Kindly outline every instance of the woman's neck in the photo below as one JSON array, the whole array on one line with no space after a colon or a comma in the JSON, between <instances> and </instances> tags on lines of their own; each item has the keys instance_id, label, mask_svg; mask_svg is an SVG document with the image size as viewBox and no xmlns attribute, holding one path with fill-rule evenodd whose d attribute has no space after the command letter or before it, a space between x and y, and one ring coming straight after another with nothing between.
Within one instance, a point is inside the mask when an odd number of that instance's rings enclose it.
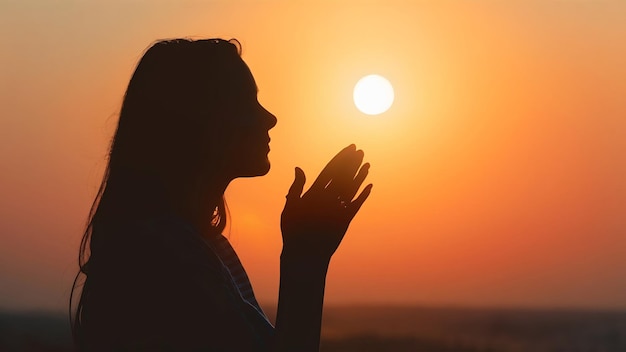
<instances>
[{"instance_id":1,"label":"woman's neck","mask_svg":"<svg viewBox=\"0 0 626 352\"><path fill-rule=\"evenodd\" d=\"M180 194L177 201L174 202L174 210L179 216L188 221L204 236L208 236L215 235L216 231L213 220L217 206L223 203L223 196L229 182L206 182L199 185L201 187L189 188Z\"/></svg>"}]
</instances>

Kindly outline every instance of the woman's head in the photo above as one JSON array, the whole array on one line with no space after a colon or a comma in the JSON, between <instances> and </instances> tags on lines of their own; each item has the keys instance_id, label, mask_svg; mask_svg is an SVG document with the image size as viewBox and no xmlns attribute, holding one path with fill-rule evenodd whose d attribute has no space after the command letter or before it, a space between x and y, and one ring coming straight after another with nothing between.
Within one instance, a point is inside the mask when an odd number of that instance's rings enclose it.
<instances>
[{"instance_id":1,"label":"woman's head","mask_svg":"<svg viewBox=\"0 0 626 352\"><path fill-rule=\"evenodd\" d=\"M261 106L256 99L257 89L253 76L241 58L238 42L215 39L197 40L177 39L157 42L148 49L140 61L129 83L122 107L117 130L111 145L106 188L103 193L100 206L106 206L111 192L127 199L125 203L136 201L132 208L146 210L145 203L150 207L172 206L171 202L181 202L180 196L205 192L207 187L226 184L236 177L263 175L269 171L268 150L268 132L276 123L275 117ZM114 191L129 188L122 193Z\"/></svg>"},{"instance_id":2,"label":"woman's head","mask_svg":"<svg viewBox=\"0 0 626 352\"><path fill-rule=\"evenodd\" d=\"M156 42L145 54L138 65L128 87L122 108L117 132L111 148L110 163L111 168L124 168L156 176L169 187L170 183L189 182L189 177L225 177L254 176L264 174L270 169L266 158L267 132L275 123L275 118L259 105L256 99L257 88L252 75L240 56L238 42L217 39L195 40L178 39ZM242 155L242 146L249 142L251 137L260 143L255 150L247 150L249 155ZM251 158L258 149L266 153L260 161Z\"/></svg>"}]
</instances>

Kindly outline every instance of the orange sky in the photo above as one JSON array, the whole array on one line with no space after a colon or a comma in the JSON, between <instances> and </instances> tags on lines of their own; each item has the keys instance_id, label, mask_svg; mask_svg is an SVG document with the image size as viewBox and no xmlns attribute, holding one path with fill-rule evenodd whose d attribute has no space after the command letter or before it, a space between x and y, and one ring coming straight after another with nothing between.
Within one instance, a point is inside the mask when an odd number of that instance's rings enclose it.
<instances>
[{"instance_id":1,"label":"orange sky","mask_svg":"<svg viewBox=\"0 0 626 352\"><path fill-rule=\"evenodd\" d=\"M280 245L279 214L296 165L304 169L310 181L339 148L354 142L365 151L374 190L332 261L326 294L328 303L395 303L491 306L626 308L626 64L626 1L447 2L405 1L121 1L93 2L24 0L0 3L0 227L0 308L64 309L76 268L77 249L89 207L104 169L107 144L112 135L125 88L142 51L155 39L185 36L238 38L243 44L243 56L256 77L262 103L279 118L272 132L272 169L266 177L235 181L226 193L232 216L230 238L242 258L261 301L276 302ZM387 113L372 117L358 112L352 102L352 89L358 78L374 72L389 78L396 91L395 103Z\"/></svg>"}]
</instances>

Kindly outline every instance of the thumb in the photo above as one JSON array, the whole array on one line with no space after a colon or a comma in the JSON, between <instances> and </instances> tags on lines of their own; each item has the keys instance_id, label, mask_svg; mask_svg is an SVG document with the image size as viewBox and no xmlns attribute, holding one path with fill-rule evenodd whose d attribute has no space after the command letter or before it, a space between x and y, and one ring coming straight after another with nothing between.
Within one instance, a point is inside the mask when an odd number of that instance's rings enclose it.
<instances>
[{"instance_id":1,"label":"thumb","mask_svg":"<svg viewBox=\"0 0 626 352\"><path fill-rule=\"evenodd\" d=\"M306 178L303 170L296 166L295 171L295 177L286 197L288 202L294 199L299 199L302 193Z\"/></svg>"}]
</instances>

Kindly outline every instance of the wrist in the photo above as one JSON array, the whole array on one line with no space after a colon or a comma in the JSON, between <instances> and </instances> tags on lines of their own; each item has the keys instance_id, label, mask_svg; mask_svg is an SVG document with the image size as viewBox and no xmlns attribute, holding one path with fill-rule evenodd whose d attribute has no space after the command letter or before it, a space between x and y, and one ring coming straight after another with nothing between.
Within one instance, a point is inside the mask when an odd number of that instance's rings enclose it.
<instances>
[{"instance_id":1,"label":"wrist","mask_svg":"<svg viewBox=\"0 0 626 352\"><path fill-rule=\"evenodd\" d=\"M330 263L330 256L316 255L299 251L291 251L283 249L280 258L281 269L290 268L295 270L318 271L326 272Z\"/></svg>"}]
</instances>

